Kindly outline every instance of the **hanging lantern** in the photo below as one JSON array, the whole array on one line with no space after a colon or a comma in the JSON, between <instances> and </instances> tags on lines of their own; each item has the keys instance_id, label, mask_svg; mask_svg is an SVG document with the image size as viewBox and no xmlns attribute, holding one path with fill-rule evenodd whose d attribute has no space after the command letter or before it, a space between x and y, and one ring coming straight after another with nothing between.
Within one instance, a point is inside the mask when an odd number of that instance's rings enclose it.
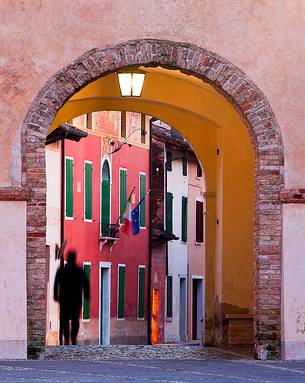
<instances>
[{"instance_id":1,"label":"hanging lantern","mask_svg":"<svg viewBox=\"0 0 305 383\"><path fill-rule=\"evenodd\" d=\"M122 72L118 72L118 76L120 91L122 97L140 97L141 95L146 73L142 71L135 69L137 70L126 71Z\"/></svg>"}]
</instances>

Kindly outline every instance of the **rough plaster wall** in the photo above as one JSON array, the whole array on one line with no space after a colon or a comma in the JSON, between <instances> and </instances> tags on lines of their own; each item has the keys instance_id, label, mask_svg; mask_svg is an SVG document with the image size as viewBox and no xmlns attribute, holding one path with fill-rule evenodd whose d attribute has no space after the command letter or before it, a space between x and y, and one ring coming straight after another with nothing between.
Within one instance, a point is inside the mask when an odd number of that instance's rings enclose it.
<instances>
[{"instance_id":1,"label":"rough plaster wall","mask_svg":"<svg viewBox=\"0 0 305 383\"><path fill-rule=\"evenodd\" d=\"M9 0L2 0L0 7L0 46L2 54L0 73L0 100L1 145L5 153L2 157L9 160L1 166L0 185L6 185L19 182L20 156L18 161L20 133L16 130L25 116L27 109L39 90L50 76L89 49L136 38L157 38L189 42L209 49L228 59L247 74L265 93L271 104L281 127L284 141L286 156L286 187L302 186L303 180L305 138L304 134L305 112L303 105L304 96L305 68L304 62L305 48L303 41L305 30L305 2L298 0L261 1L253 0L234 1L220 0L187 0L173 1L157 0L153 2L140 0L103 0L79 1L62 0L46 1L32 0L13 2Z\"/></svg>"},{"instance_id":2,"label":"rough plaster wall","mask_svg":"<svg viewBox=\"0 0 305 383\"><path fill-rule=\"evenodd\" d=\"M283 304L284 310L282 338L283 342L284 354L285 359L305 359L305 299L304 276L305 263L304 252L305 224L305 205L288 204L284 206L283 213L283 279Z\"/></svg>"},{"instance_id":3,"label":"rough plaster wall","mask_svg":"<svg viewBox=\"0 0 305 383\"><path fill-rule=\"evenodd\" d=\"M25 214L26 202L1 202L0 207L0 216L2 220L5 216L5 224L0 225L1 229L0 250L0 267L1 271L0 276L0 289L1 293L0 308L0 359L5 358L26 358L27 341L26 330L26 269L25 246Z\"/></svg>"}]
</instances>

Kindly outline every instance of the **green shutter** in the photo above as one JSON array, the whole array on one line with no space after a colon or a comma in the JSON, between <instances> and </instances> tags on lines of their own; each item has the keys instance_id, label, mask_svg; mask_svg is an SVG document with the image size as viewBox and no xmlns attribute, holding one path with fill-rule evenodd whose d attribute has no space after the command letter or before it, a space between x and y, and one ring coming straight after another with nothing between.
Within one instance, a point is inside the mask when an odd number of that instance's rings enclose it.
<instances>
[{"instance_id":1,"label":"green shutter","mask_svg":"<svg viewBox=\"0 0 305 383\"><path fill-rule=\"evenodd\" d=\"M85 162L85 219L88 220L92 220L92 164L87 162Z\"/></svg>"},{"instance_id":2,"label":"green shutter","mask_svg":"<svg viewBox=\"0 0 305 383\"><path fill-rule=\"evenodd\" d=\"M146 200L145 200L141 203L140 208L140 225L141 227L145 227L146 225ZM140 174L140 200L145 196L146 192L146 175L142 174Z\"/></svg>"},{"instance_id":3,"label":"green shutter","mask_svg":"<svg viewBox=\"0 0 305 383\"><path fill-rule=\"evenodd\" d=\"M168 318L172 318L172 297L173 285L172 287L173 281L172 276L167 276L167 290L166 313L166 317Z\"/></svg>"},{"instance_id":4,"label":"green shutter","mask_svg":"<svg viewBox=\"0 0 305 383\"><path fill-rule=\"evenodd\" d=\"M123 215L126 207L127 199L127 184L126 186L127 178L127 171L124 169L120 169L120 223L123 223L124 219Z\"/></svg>"},{"instance_id":5,"label":"green shutter","mask_svg":"<svg viewBox=\"0 0 305 383\"><path fill-rule=\"evenodd\" d=\"M90 298L85 296L84 295L83 310L83 319L90 319ZM87 282L90 289L90 281L91 265L85 264L84 267L85 277L87 280Z\"/></svg>"},{"instance_id":6,"label":"green shutter","mask_svg":"<svg viewBox=\"0 0 305 383\"><path fill-rule=\"evenodd\" d=\"M171 192L167 192L166 209L166 230L168 233L172 233L173 231L173 195Z\"/></svg>"},{"instance_id":7,"label":"green shutter","mask_svg":"<svg viewBox=\"0 0 305 383\"><path fill-rule=\"evenodd\" d=\"M138 295L138 318L143 319L144 317L144 306L145 300L144 296L145 290L145 269L144 267L140 267L138 270L138 290L139 288Z\"/></svg>"},{"instance_id":8,"label":"green shutter","mask_svg":"<svg viewBox=\"0 0 305 383\"><path fill-rule=\"evenodd\" d=\"M187 242L187 206L188 200L187 202L187 197L182 197L182 217L181 224L182 222L181 234L181 238L183 242Z\"/></svg>"},{"instance_id":9,"label":"green shutter","mask_svg":"<svg viewBox=\"0 0 305 383\"><path fill-rule=\"evenodd\" d=\"M73 217L73 159L66 158L66 182L65 199L66 205L65 203L66 209L66 217Z\"/></svg>"},{"instance_id":10,"label":"green shutter","mask_svg":"<svg viewBox=\"0 0 305 383\"><path fill-rule=\"evenodd\" d=\"M118 319L120 319L124 318L124 312L125 292L125 266L119 266L119 270L118 296Z\"/></svg>"},{"instance_id":11,"label":"green shutter","mask_svg":"<svg viewBox=\"0 0 305 383\"><path fill-rule=\"evenodd\" d=\"M102 188L101 199L102 197L101 206L102 204L101 213L101 231L103 236L105 236L109 237L110 233L109 227L110 221L110 181L108 180L102 180Z\"/></svg>"}]
</instances>

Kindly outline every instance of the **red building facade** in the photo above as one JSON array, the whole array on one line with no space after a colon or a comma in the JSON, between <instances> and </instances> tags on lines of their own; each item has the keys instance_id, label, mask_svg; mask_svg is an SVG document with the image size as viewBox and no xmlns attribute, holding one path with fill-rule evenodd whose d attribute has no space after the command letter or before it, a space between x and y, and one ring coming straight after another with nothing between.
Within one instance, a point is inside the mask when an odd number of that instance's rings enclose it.
<instances>
[{"instance_id":1,"label":"red building facade","mask_svg":"<svg viewBox=\"0 0 305 383\"><path fill-rule=\"evenodd\" d=\"M73 125L86 131L89 135L78 143L70 141L65 141L65 207L64 236L68 243L67 248L72 247L78 251L78 263L83 266L90 282L90 301L84 301L79 337L80 343L115 344L136 344L147 343L148 262L149 256L149 204L147 199L140 205L141 229L138 235L126 234L122 229L122 216L129 195L134 190L131 196L133 209L149 188L149 160L148 119L136 113L98 112L91 115L81 116L73 121Z\"/></svg>"}]
</instances>

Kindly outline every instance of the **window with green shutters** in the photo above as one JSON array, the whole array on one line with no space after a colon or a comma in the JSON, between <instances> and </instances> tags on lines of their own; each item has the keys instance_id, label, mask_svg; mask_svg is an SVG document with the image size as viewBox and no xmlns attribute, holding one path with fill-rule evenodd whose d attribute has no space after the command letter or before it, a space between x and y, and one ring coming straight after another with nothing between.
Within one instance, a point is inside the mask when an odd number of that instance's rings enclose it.
<instances>
[{"instance_id":1,"label":"window with green shutters","mask_svg":"<svg viewBox=\"0 0 305 383\"><path fill-rule=\"evenodd\" d=\"M84 165L85 171L85 178L84 182L85 184L84 188L85 196L84 200L85 208L84 206L85 214L85 220L92 220L92 163L88 161L85 161L85 167Z\"/></svg>"},{"instance_id":2,"label":"window with green shutters","mask_svg":"<svg viewBox=\"0 0 305 383\"><path fill-rule=\"evenodd\" d=\"M204 215L203 208L203 202L199 201L196 201L196 243L202 243L203 241L203 234L204 230L203 225L203 213Z\"/></svg>"},{"instance_id":3,"label":"window with green shutters","mask_svg":"<svg viewBox=\"0 0 305 383\"><path fill-rule=\"evenodd\" d=\"M124 219L123 215L126 207L127 199L127 170L125 169L120 169L120 223L123 223Z\"/></svg>"},{"instance_id":4,"label":"window with green shutters","mask_svg":"<svg viewBox=\"0 0 305 383\"><path fill-rule=\"evenodd\" d=\"M172 233L173 231L173 195L171 192L167 192L166 207L166 230L168 233Z\"/></svg>"},{"instance_id":5,"label":"window with green shutters","mask_svg":"<svg viewBox=\"0 0 305 383\"><path fill-rule=\"evenodd\" d=\"M140 319L144 319L144 315L145 297L145 267L141 266L139 266L138 271L138 318Z\"/></svg>"},{"instance_id":6,"label":"window with green shutters","mask_svg":"<svg viewBox=\"0 0 305 383\"><path fill-rule=\"evenodd\" d=\"M110 200L111 196L110 191L110 170L109 163L106 159L103 164L102 173L101 196L101 232L102 236L109 237L110 235Z\"/></svg>"},{"instance_id":7,"label":"window with green shutters","mask_svg":"<svg viewBox=\"0 0 305 383\"><path fill-rule=\"evenodd\" d=\"M118 319L123 319L124 317L125 296L125 266L123 265L119 265L118 270Z\"/></svg>"},{"instance_id":8,"label":"window with green shutters","mask_svg":"<svg viewBox=\"0 0 305 383\"><path fill-rule=\"evenodd\" d=\"M171 276L167 276L166 283L166 293L167 291L166 298L166 317L168 318L172 318L172 304L173 286L173 277Z\"/></svg>"},{"instance_id":9,"label":"window with green shutters","mask_svg":"<svg viewBox=\"0 0 305 383\"><path fill-rule=\"evenodd\" d=\"M90 318L90 298L84 295L83 304L83 320L89 320ZM87 280L87 282L90 290L90 283L91 265L89 264L84 264L84 269L85 277Z\"/></svg>"},{"instance_id":10,"label":"window with green shutters","mask_svg":"<svg viewBox=\"0 0 305 383\"><path fill-rule=\"evenodd\" d=\"M67 218L72 218L73 216L73 171L74 163L72 158L67 158L66 156L65 163L65 173L66 171L65 178L65 214Z\"/></svg>"},{"instance_id":11,"label":"window with green shutters","mask_svg":"<svg viewBox=\"0 0 305 383\"><path fill-rule=\"evenodd\" d=\"M140 208L140 227L145 227L146 225L146 200L145 200L141 203ZM140 200L145 196L146 192L146 175L144 174L140 174Z\"/></svg>"},{"instance_id":12,"label":"window with green shutters","mask_svg":"<svg viewBox=\"0 0 305 383\"><path fill-rule=\"evenodd\" d=\"M182 214L181 225L182 223L181 232L181 239L183 242L187 242L187 206L188 202L187 197L182 196Z\"/></svg>"}]
</instances>

